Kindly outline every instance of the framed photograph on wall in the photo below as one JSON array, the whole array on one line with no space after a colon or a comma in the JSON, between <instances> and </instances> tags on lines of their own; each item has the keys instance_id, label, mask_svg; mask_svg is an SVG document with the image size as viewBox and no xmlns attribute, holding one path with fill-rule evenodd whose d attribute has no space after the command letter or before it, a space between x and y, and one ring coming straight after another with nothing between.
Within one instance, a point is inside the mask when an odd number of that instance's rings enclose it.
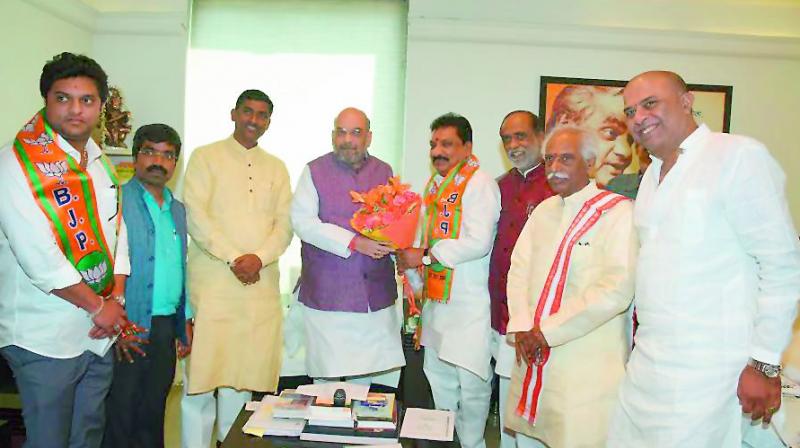
<instances>
[{"instance_id":1,"label":"framed photograph on wall","mask_svg":"<svg viewBox=\"0 0 800 448\"><path fill-rule=\"evenodd\" d=\"M649 153L635 143L628 132L623 111L622 89L627 81L580 78L541 76L540 87L539 117L545 122L545 131L561 125L572 125L586 127L596 132L601 143L595 165L590 173L600 186L606 186L613 178L625 174L634 175L641 172L649 163ZM693 105L695 120L699 123L705 123L712 131L729 133L733 86L688 84L689 90L694 94L695 100Z\"/></svg>"}]
</instances>

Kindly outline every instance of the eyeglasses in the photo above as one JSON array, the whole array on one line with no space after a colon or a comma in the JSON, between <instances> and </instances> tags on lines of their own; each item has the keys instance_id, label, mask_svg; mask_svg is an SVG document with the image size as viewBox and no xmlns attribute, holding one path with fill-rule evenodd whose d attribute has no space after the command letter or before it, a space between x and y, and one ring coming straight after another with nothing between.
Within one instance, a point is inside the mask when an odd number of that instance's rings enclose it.
<instances>
[{"instance_id":1,"label":"eyeglasses","mask_svg":"<svg viewBox=\"0 0 800 448\"><path fill-rule=\"evenodd\" d=\"M338 127L334 129L335 137L344 137L349 134L351 137L358 138L368 131L360 128L354 128L349 130L345 128Z\"/></svg>"},{"instance_id":2,"label":"eyeglasses","mask_svg":"<svg viewBox=\"0 0 800 448\"><path fill-rule=\"evenodd\" d=\"M551 154L546 154L543 158L546 165L551 165L557 158L560 163L565 164L570 164L575 161L576 158L574 154L570 153L562 153L557 155Z\"/></svg>"},{"instance_id":3,"label":"eyeglasses","mask_svg":"<svg viewBox=\"0 0 800 448\"><path fill-rule=\"evenodd\" d=\"M172 151L160 152L150 148L142 148L138 153L138 154L147 156L152 157L159 157L163 158L167 160L174 161L178 159L178 154Z\"/></svg>"}]
</instances>

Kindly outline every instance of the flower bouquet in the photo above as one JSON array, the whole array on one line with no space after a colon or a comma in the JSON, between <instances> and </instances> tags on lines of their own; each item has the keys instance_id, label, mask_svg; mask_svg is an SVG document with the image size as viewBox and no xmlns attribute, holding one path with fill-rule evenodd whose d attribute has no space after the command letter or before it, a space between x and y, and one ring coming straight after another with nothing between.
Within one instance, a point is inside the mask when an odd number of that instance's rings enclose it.
<instances>
[{"instance_id":1,"label":"flower bouquet","mask_svg":"<svg viewBox=\"0 0 800 448\"><path fill-rule=\"evenodd\" d=\"M402 184L398 177L391 177L387 184L376 186L366 193L350 192L353 202L362 204L361 208L355 212L350 222L353 228L365 237L378 241L390 243L395 249L406 249L413 244L420 212L421 198L418 194L411 191L409 184Z\"/></svg>"},{"instance_id":2,"label":"flower bouquet","mask_svg":"<svg viewBox=\"0 0 800 448\"><path fill-rule=\"evenodd\" d=\"M402 184L398 177L391 177L387 184L377 186L365 193L350 192L353 202L362 204L361 208L355 212L350 222L353 228L364 236L377 241L388 242L396 249L406 249L412 246L415 238L421 205L421 197L409 189L409 184ZM418 270L409 270L400 275L403 287L403 296L407 301L406 314L406 323L412 327L408 330L414 332L418 331L418 324L420 312L419 300L414 296L422 296L422 279Z\"/></svg>"}]
</instances>

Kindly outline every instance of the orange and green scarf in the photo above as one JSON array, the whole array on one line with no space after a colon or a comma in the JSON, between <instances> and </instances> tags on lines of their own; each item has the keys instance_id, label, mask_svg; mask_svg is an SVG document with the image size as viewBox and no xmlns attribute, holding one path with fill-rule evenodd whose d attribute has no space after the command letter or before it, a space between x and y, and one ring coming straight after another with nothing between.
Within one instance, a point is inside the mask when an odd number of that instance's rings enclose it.
<instances>
[{"instance_id":1,"label":"orange and green scarf","mask_svg":"<svg viewBox=\"0 0 800 448\"><path fill-rule=\"evenodd\" d=\"M479 162L475 155L471 155L450 170L438 186L434 183L433 175L426 186L424 202L426 207L424 229L425 247L432 248L439 241L445 239L455 239L459 237L461 226L463 194L470 179L479 167ZM439 263L434 263L425 268L425 274L424 297L433 301L447 303L450 297L454 273L454 269L446 267Z\"/></svg>"},{"instance_id":2,"label":"orange and green scarf","mask_svg":"<svg viewBox=\"0 0 800 448\"><path fill-rule=\"evenodd\" d=\"M113 287L113 252L109 250L99 216L95 191L91 177L87 170L80 167L79 163L58 145L58 135L46 121L44 108L19 131L14 142L15 153L36 202L50 223L56 241L67 259L78 271L86 283L98 294L107 295ZM118 208L117 219L117 234L119 230L121 213L119 213L120 195L119 181L112 166L105 156L101 156L102 164L116 187Z\"/></svg>"}]
</instances>

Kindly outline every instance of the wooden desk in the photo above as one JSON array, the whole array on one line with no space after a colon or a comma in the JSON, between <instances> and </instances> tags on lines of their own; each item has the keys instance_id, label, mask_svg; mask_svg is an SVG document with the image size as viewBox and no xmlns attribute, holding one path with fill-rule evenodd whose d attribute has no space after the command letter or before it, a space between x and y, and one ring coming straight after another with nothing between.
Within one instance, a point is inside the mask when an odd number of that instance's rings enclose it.
<instances>
[{"instance_id":1,"label":"wooden desk","mask_svg":"<svg viewBox=\"0 0 800 448\"><path fill-rule=\"evenodd\" d=\"M297 437L280 437L272 436L258 437L246 434L241 430L253 412L247 411L243 408L238 415L222 445L223 448L278 448L283 447L292 448L296 448L300 447L305 448L315 447L336 448L346 446L341 444L320 442L302 441ZM403 448L460 448L456 435L453 442L439 442L422 440L406 439L399 439Z\"/></svg>"}]
</instances>

